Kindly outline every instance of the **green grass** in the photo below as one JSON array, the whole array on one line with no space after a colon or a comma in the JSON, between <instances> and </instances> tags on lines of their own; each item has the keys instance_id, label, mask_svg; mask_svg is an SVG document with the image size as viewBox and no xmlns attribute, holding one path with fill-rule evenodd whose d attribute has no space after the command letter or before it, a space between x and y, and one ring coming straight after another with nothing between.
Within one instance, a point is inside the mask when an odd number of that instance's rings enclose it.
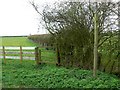
<instances>
[{"instance_id":1,"label":"green grass","mask_svg":"<svg viewBox=\"0 0 120 90\"><path fill-rule=\"evenodd\" d=\"M93 78L92 73L92 71L87 70L83 70L75 68L65 69L67 68L61 67L57 67L54 65L42 64L38 66L35 63L35 61L23 61L23 62L21 65L19 60L7 60L7 62L6 64L2 64L2 79L3 83L2 86L6 88L20 88L18 87L25 88L45 88L120 88L120 81L116 76L100 72L96 73L98 74L97 78Z\"/></svg>"},{"instance_id":2,"label":"green grass","mask_svg":"<svg viewBox=\"0 0 120 90\"><path fill-rule=\"evenodd\" d=\"M35 61L29 60L23 60L22 64L20 64L20 60L8 60L7 58L7 62L6 64L2 63L2 87L8 88L6 87L13 88L17 88L22 87L20 88L25 87L31 88L29 87L36 88L69 88L67 87L74 88L117 88L119 87L120 89L120 79L119 79L114 75L112 75L104 73L98 71L98 76L97 78L93 78L92 73L92 71L87 70L83 70L75 68L65 69L67 68L61 67L57 67L55 66L56 58L55 52L54 52L51 50L45 50L45 48L40 47L42 55L42 61L54 62L54 64L42 64L38 66L36 65ZM35 46L37 45L26 38L28 37L2 37L2 41L1 45L8 46Z\"/></svg>"},{"instance_id":3,"label":"green grass","mask_svg":"<svg viewBox=\"0 0 120 90\"><path fill-rule=\"evenodd\" d=\"M2 42L0 44L2 46L39 46L37 44L31 41L26 37L0 37L0 41L2 38ZM47 61L48 62L55 63L56 62L55 58L56 60L55 56L55 52L54 52L51 50L45 50L45 48L41 47L40 46L41 54L42 58L41 56L42 61ZM6 55L8 56L12 56L10 55L15 56L19 56L19 54L13 54L15 55L11 54ZM24 55L23 53L23 56L35 56L33 55ZM33 53L34 50L29 51L31 50L28 51L31 52L32 51ZM9 51L14 51L12 50L6 50ZM13 50L16 51L20 51L18 50ZM23 50L26 51L28 50Z\"/></svg>"},{"instance_id":4,"label":"green grass","mask_svg":"<svg viewBox=\"0 0 120 90\"><path fill-rule=\"evenodd\" d=\"M57 60L55 59L57 59L55 51L51 50L45 50L43 47L41 50L41 59L46 62L55 63L56 63Z\"/></svg>"},{"instance_id":5,"label":"green grass","mask_svg":"<svg viewBox=\"0 0 120 90\"><path fill-rule=\"evenodd\" d=\"M36 46L38 44L36 44L31 41L26 37L0 37L0 38L2 41L1 43L0 41L0 45L3 46Z\"/></svg>"}]
</instances>

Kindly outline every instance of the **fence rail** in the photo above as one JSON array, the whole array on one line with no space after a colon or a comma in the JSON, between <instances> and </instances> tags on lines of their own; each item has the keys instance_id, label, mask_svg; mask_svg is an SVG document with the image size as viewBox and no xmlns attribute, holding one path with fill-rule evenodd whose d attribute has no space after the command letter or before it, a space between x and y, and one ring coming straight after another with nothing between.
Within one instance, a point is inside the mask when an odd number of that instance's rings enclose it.
<instances>
[{"instance_id":1,"label":"fence rail","mask_svg":"<svg viewBox=\"0 0 120 90\"><path fill-rule=\"evenodd\" d=\"M9 46L2 46L2 47L0 45L0 49L3 49L3 47L5 47L5 49L8 49L13 50L11 49L16 50L20 50L20 47L11 46L13 47ZM36 48L34 47L22 47L22 50L34 50Z\"/></svg>"},{"instance_id":2,"label":"fence rail","mask_svg":"<svg viewBox=\"0 0 120 90\"><path fill-rule=\"evenodd\" d=\"M1 47L0 48L0 52L1 50L0 54L3 56L0 56L0 58L3 58L4 59L4 63L6 63L6 59L20 59L20 61L21 63L23 59L26 60L24 59L31 60L36 60L36 63L39 64L40 62L40 55L41 53L38 47L21 47L23 46L17 47L13 47L3 46Z\"/></svg>"}]
</instances>

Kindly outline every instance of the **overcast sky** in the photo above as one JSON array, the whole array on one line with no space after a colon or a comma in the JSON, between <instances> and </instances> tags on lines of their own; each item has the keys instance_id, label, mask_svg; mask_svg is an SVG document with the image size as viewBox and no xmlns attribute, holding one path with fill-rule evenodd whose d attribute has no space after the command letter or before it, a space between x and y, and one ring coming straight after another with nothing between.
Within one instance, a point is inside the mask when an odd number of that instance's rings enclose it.
<instances>
[{"instance_id":1,"label":"overcast sky","mask_svg":"<svg viewBox=\"0 0 120 90\"><path fill-rule=\"evenodd\" d=\"M39 16L34 9L30 4L29 1L31 0L1 0L0 3L0 36L6 36L21 35L37 34L41 34L46 33L46 30L42 28L42 27L41 25L38 33L38 29L39 19L38 21ZM42 6L46 3L51 3L56 0L33 0L38 3L39 1L39 5L42 11Z\"/></svg>"},{"instance_id":2,"label":"overcast sky","mask_svg":"<svg viewBox=\"0 0 120 90\"><path fill-rule=\"evenodd\" d=\"M46 30L42 28L42 27L41 25L38 33L38 31L39 19L38 21L39 16L36 12L32 6L33 5L29 5L31 4L28 2L32 0L1 0L0 3L0 36L6 36L21 35L38 34L42 34L47 32ZM43 6L42 8L42 6L47 3L53 3L55 1L59 1L57 0L33 0L38 3L42 11ZM72 1L80 1L78 0L69 0ZM58 0L61 1L63 0ZM117 0L113 0L115 1Z\"/></svg>"}]
</instances>

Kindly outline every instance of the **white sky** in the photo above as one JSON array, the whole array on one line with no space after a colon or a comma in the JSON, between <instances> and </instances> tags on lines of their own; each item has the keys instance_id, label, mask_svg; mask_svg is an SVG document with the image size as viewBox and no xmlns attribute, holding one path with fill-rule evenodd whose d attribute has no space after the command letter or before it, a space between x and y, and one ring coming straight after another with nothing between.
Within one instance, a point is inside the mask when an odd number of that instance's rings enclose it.
<instances>
[{"instance_id":1,"label":"white sky","mask_svg":"<svg viewBox=\"0 0 120 90\"><path fill-rule=\"evenodd\" d=\"M1 0L0 3L0 36L6 36L21 35L38 34L42 34L47 32L46 30L42 28L42 27L41 25L38 33L38 29L39 19L38 21L39 16L36 12L32 6L33 5L29 5L31 4L28 2L32 0ZM42 7L44 3L53 3L55 1L59 1L57 0L35 0L33 1L37 2L41 9L42 11ZM73 1L75 0L70 0Z\"/></svg>"},{"instance_id":2,"label":"white sky","mask_svg":"<svg viewBox=\"0 0 120 90\"><path fill-rule=\"evenodd\" d=\"M41 26L40 25L40 29L38 33L38 29L39 19L38 21L39 16L36 12L32 6L29 2L31 0L1 0L0 3L0 36L6 36L21 35L37 34L39 34L37 33L41 34L46 33L46 30L41 28L43 27ZM39 1L39 5L42 11L42 5L46 2L50 3L51 2L56 1L54 0L33 0L38 3Z\"/></svg>"}]
</instances>

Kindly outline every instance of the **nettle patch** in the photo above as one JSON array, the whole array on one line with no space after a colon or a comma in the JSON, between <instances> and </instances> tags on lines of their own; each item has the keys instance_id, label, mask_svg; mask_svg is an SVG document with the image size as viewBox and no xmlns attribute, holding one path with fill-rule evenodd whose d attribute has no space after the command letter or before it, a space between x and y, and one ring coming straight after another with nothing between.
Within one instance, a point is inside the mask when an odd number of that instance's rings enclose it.
<instances>
[{"instance_id":1,"label":"nettle patch","mask_svg":"<svg viewBox=\"0 0 120 90\"><path fill-rule=\"evenodd\" d=\"M33 62L34 61L26 61L22 64L20 65L19 63L17 64L18 61L17 61L13 63L12 62L8 64L3 64L2 78L3 82L3 87L12 87L10 88L20 87L27 88L25 87L44 88L120 88L120 79L118 78L114 75L112 75L104 73L98 71L98 75L97 78L93 78L92 73L92 71L87 70L83 70L75 68L65 69L67 68L61 67L56 67L55 65L51 65L43 64L39 66L34 65Z\"/></svg>"}]
</instances>

